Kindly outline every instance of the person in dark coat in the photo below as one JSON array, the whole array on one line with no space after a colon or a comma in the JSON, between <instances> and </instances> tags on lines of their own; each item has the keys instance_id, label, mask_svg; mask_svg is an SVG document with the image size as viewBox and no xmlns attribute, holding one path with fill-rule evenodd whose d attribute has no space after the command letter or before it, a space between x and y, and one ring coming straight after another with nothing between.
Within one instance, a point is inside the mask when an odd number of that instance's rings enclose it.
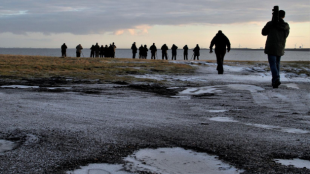
<instances>
[{"instance_id":1,"label":"person in dark coat","mask_svg":"<svg viewBox=\"0 0 310 174\"><path fill-rule=\"evenodd\" d=\"M168 59L167 54L167 50L169 50L166 44L165 44L161 47L162 53L162 60L164 60L164 57L167 61Z\"/></svg>"},{"instance_id":2,"label":"person in dark coat","mask_svg":"<svg viewBox=\"0 0 310 174\"><path fill-rule=\"evenodd\" d=\"M139 48L139 59L142 59L143 57L143 51L144 49L142 43L141 46Z\"/></svg>"},{"instance_id":3,"label":"person in dark coat","mask_svg":"<svg viewBox=\"0 0 310 174\"><path fill-rule=\"evenodd\" d=\"M280 77L280 64L281 56L283 56L286 42L286 38L288 37L290 30L289 24L284 21L285 15L285 11L281 10L279 12L279 21L275 23L271 21L266 24L262 30L262 35L267 37L264 53L268 55L268 59L272 75L272 84L273 88L279 88L277 87L281 84Z\"/></svg>"},{"instance_id":4,"label":"person in dark coat","mask_svg":"<svg viewBox=\"0 0 310 174\"><path fill-rule=\"evenodd\" d=\"M199 60L200 52L200 48L198 44L197 44L193 51L194 53L194 61L197 56L197 60Z\"/></svg>"},{"instance_id":5,"label":"person in dark coat","mask_svg":"<svg viewBox=\"0 0 310 174\"><path fill-rule=\"evenodd\" d=\"M110 44L108 53L108 57L113 58L114 54L114 46L111 44Z\"/></svg>"},{"instance_id":6,"label":"person in dark coat","mask_svg":"<svg viewBox=\"0 0 310 174\"><path fill-rule=\"evenodd\" d=\"M217 60L217 66L218 74L223 74L224 71L223 66L224 57L226 53L226 46L227 48L227 52L231 51L230 50L230 44L231 46L229 39L223 34L221 30L219 30L215 37L212 40L210 46L210 53L214 52L212 50L212 49L215 44L215 52Z\"/></svg>"},{"instance_id":7,"label":"person in dark coat","mask_svg":"<svg viewBox=\"0 0 310 174\"><path fill-rule=\"evenodd\" d=\"M90 54L91 55L89 56L94 58L95 46L93 44L90 49L91 50Z\"/></svg>"},{"instance_id":8,"label":"person in dark coat","mask_svg":"<svg viewBox=\"0 0 310 174\"><path fill-rule=\"evenodd\" d=\"M137 50L136 43L134 42L132 45L131 49L132 49L133 58L134 60L137 52Z\"/></svg>"},{"instance_id":9,"label":"person in dark coat","mask_svg":"<svg viewBox=\"0 0 310 174\"><path fill-rule=\"evenodd\" d=\"M105 48L102 44L100 48L100 57L103 58L105 53Z\"/></svg>"},{"instance_id":10,"label":"person in dark coat","mask_svg":"<svg viewBox=\"0 0 310 174\"><path fill-rule=\"evenodd\" d=\"M112 45L113 49L111 53L113 58L115 58L116 48L117 48L114 43L113 41Z\"/></svg>"},{"instance_id":11,"label":"person in dark coat","mask_svg":"<svg viewBox=\"0 0 310 174\"><path fill-rule=\"evenodd\" d=\"M66 57L67 55L66 56L66 51L67 47L65 43L61 46L62 57Z\"/></svg>"},{"instance_id":12,"label":"person in dark coat","mask_svg":"<svg viewBox=\"0 0 310 174\"><path fill-rule=\"evenodd\" d=\"M176 60L177 50L178 48L174 43L172 47L171 46L172 54L172 60Z\"/></svg>"},{"instance_id":13,"label":"person in dark coat","mask_svg":"<svg viewBox=\"0 0 310 174\"><path fill-rule=\"evenodd\" d=\"M108 57L109 55L109 49L108 45L105 45L104 50L104 57Z\"/></svg>"},{"instance_id":14,"label":"person in dark coat","mask_svg":"<svg viewBox=\"0 0 310 174\"><path fill-rule=\"evenodd\" d=\"M155 57L157 52L157 46L156 48L155 43L152 43L154 44L150 47L151 53L151 59L153 59L153 57L155 61L156 57Z\"/></svg>"},{"instance_id":15,"label":"person in dark coat","mask_svg":"<svg viewBox=\"0 0 310 174\"><path fill-rule=\"evenodd\" d=\"M183 48L184 52L183 51L184 56L184 60L188 60L188 47L186 44Z\"/></svg>"},{"instance_id":16,"label":"person in dark coat","mask_svg":"<svg viewBox=\"0 0 310 174\"><path fill-rule=\"evenodd\" d=\"M143 58L146 59L147 59L147 54L148 50L147 45L144 45L143 52Z\"/></svg>"},{"instance_id":17,"label":"person in dark coat","mask_svg":"<svg viewBox=\"0 0 310 174\"><path fill-rule=\"evenodd\" d=\"M95 53L95 57L99 57L100 47L97 42L96 45L93 47L95 47L94 51Z\"/></svg>"},{"instance_id":18,"label":"person in dark coat","mask_svg":"<svg viewBox=\"0 0 310 174\"><path fill-rule=\"evenodd\" d=\"M76 46L76 56L79 57L80 57L83 47L82 48L81 44L80 44Z\"/></svg>"}]
</instances>

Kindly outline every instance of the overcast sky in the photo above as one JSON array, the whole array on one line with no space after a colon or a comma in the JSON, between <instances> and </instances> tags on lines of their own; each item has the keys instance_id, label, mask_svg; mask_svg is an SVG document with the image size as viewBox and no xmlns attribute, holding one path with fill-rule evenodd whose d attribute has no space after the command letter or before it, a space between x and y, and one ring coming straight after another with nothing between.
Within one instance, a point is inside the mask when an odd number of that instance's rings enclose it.
<instances>
[{"instance_id":1,"label":"overcast sky","mask_svg":"<svg viewBox=\"0 0 310 174\"><path fill-rule=\"evenodd\" d=\"M126 0L76 0L72 1L54 0L0 0L0 47L40 47L57 48L64 42L68 43L68 46L73 48L80 43L87 46L94 43L105 44L115 42L118 47L123 48L128 48L135 41L139 44L150 44L154 42L159 45L165 43L170 44L174 43L178 45L188 44L194 46L194 44L199 44L203 47L209 47L209 43L218 30L221 29L228 36L232 43L232 47L247 47L254 48L263 47L266 38L260 34L262 28L271 18L272 9L274 5L278 5L286 11L287 15L285 19L290 25L291 29L291 34L289 37L287 47L292 47L296 44L298 46L302 44L306 47L310 47L310 0L300 0L296 1L288 0L269 1L265 0L261 1L245 0L190 0L169 1L159 0L155 1L141 0L136 0L132 1Z\"/></svg>"}]
</instances>

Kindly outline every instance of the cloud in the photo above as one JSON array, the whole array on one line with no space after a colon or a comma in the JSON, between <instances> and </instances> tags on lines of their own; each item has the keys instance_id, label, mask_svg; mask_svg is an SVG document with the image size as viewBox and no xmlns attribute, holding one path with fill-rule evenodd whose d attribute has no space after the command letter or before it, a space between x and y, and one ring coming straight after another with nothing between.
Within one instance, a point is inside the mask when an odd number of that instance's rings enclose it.
<instances>
[{"instance_id":1,"label":"cloud","mask_svg":"<svg viewBox=\"0 0 310 174\"><path fill-rule=\"evenodd\" d=\"M82 35L92 33L101 33L110 32L118 35L127 32L133 35L147 33L150 28L155 25L185 25L200 24L204 25L213 24L222 24L245 23L266 21L271 19L271 10L275 4L279 4L280 9L285 9L287 15L286 20L292 22L309 22L309 14L310 6L307 0L294 1L288 0L268 1L246 0L194 0L190 1L186 0L170 1L159 0L155 1L143 0L127 1L129 0L107 0L103 1L97 0L89 0L62 1L58 0L48 1L26 0L28 1L13 0L1 2L0 11L0 24L1 28L0 32L10 32L19 34L23 34L29 32L39 32L47 34L56 33L69 33Z\"/></svg>"}]
</instances>

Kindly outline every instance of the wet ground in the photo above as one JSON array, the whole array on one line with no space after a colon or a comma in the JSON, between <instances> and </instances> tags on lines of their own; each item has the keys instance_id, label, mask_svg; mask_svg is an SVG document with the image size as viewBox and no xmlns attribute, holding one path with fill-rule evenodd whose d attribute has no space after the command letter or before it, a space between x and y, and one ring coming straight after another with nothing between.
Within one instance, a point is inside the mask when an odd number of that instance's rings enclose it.
<instances>
[{"instance_id":1,"label":"wet ground","mask_svg":"<svg viewBox=\"0 0 310 174\"><path fill-rule=\"evenodd\" d=\"M11 80L0 81L0 143L5 144L0 146L0 173L63 173L77 169L81 166L100 164L127 165L125 158L142 149L173 148L180 148L210 155L216 155L218 159L246 173L310 173L310 169L281 164L275 159L295 159L310 160L310 98L309 77L298 77L290 78L282 73L282 85L277 89L273 89L270 84L270 75L260 67L250 68L227 66L224 75L217 75L213 65L198 65L192 64L198 67L196 74L184 76L144 75L143 78L148 77L166 81L166 85L146 84L101 84L95 81L82 81L73 83L67 78ZM137 173L153 173L146 170Z\"/></svg>"}]
</instances>

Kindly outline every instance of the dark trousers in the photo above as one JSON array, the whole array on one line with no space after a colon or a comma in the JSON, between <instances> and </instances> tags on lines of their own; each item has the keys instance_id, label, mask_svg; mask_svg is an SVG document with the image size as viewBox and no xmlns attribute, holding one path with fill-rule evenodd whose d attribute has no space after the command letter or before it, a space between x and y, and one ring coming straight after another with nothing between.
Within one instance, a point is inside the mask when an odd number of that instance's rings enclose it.
<instances>
[{"instance_id":1,"label":"dark trousers","mask_svg":"<svg viewBox=\"0 0 310 174\"><path fill-rule=\"evenodd\" d=\"M156 59L155 54L155 52L152 52L151 55L151 59L155 58L153 59L155 60Z\"/></svg>"},{"instance_id":2,"label":"dark trousers","mask_svg":"<svg viewBox=\"0 0 310 174\"><path fill-rule=\"evenodd\" d=\"M167 53L162 53L162 59L163 61L165 57L166 60L168 60L167 55Z\"/></svg>"},{"instance_id":3,"label":"dark trousers","mask_svg":"<svg viewBox=\"0 0 310 174\"><path fill-rule=\"evenodd\" d=\"M172 60L176 60L176 54L172 54Z\"/></svg>"},{"instance_id":4,"label":"dark trousers","mask_svg":"<svg viewBox=\"0 0 310 174\"><path fill-rule=\"evenodd\" d=\"M215 49L215 52L217 60L217 64L218 64L217 66L218 74L223 74L224 71L223 66L224 57L226 53L226 49L225 51L216 51Z\"/></svg>"},{"instance_id":5,"label":"dark trousers","mask_svg":"<svg viewBox=\"0 0 310 174\"><path fill-rule=\"evenodd\" d=\"M188 60L188 54L186 53L184 53L184 60Z\"/></svg>"},{"instance_id":6,"label":"dark trousers","mask_svg":"<svg viewBox=\"0 0 310 174\"><path fill-rule=\"evenodd\" d=\"M80 52L76 52L76 57L80 57L81 53Z\"/></svg>"},{"instance_id":7,"label":"dark trousers","mask_svg":"<svg viewBox=\"0 0 310 174\"><path fill-rule=\"evenodd\" d=\"M280 82L280 64L281 56L278 56L268 55L268 59L270 67L270 68L272 75L272 84L273 86Z\"/></svg>"},{"instance_id":8,"label":"dark trousers","mask_svg":"<svg viewBox=\"0 0 310 174\"><path fill-rule=\"evenodd\" d=\"M198 54L194 54L194 61L197 56L197 60L199 60L199 55Z\"/></svg>"},{"instance_id":9,"label":"dark trousers","mask_svg":"<svg viewBox=\"0 0 310 174\"><path fill-rule=\"evenodd\" d=\"M61 51L62 53L62 57L66 57L66 50Z\"/></svg>"},{"instance_id":10,"label":"dark trousers","mask_svg":"<svg viewBox=\"0 0 310 174\"><path fill-rule=\"evenodd\" d=\"M91 50L90 57L94 57L94 51L92 51Z\"/></svg>"},{"instance_id":11,"label":"dark trousers","mask_svg":"<svg viewBox=\"0 0 310 174\"><path fill-rule=\"evenodd\" d=\"M133 59L135 59L136 55L136 53L133 53Z\"/></svg>"}]
</instances>

